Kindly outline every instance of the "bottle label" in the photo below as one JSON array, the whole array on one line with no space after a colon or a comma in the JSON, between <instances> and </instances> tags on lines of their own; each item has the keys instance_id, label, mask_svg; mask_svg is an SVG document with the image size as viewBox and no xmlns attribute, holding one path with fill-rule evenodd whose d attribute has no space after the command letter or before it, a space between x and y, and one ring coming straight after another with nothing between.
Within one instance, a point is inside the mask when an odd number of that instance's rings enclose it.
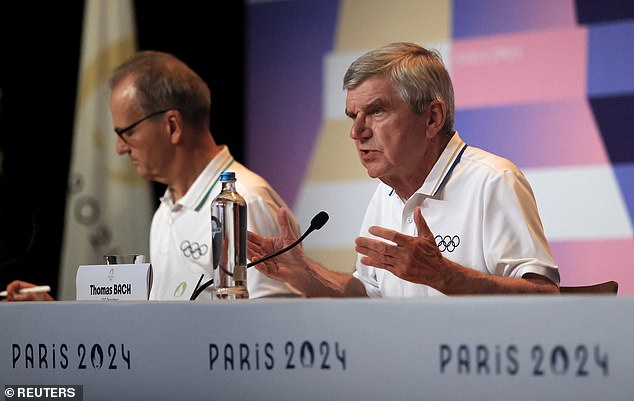
<instances>
[{"instance_id":1,"label":"bottle label","mask_svg":"<svg viewBox=\"0 0 634 401\"><path fill-rule=\"evenodd\" d=\"M217 216L211 216L211 226L212 248L212 255L213 263L212 265L213 269L216 269L219 263L220 257L220 251L223 239L222 236L222 224Z\"/></svg>"}]
</instances>

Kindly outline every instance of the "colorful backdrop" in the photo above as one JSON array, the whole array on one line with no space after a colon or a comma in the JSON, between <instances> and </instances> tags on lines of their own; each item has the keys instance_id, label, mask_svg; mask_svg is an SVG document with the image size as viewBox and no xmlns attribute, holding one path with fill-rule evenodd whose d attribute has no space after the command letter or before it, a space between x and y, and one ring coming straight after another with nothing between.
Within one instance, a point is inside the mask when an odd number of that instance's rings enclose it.
<instances>
[{"instance_id":1,"label":"colorful backdrop","mask_svg":"<svg viewBox=\"0 0 634 401\"><path fill-rule=\"evenodd\" d=\"M247 115L245 152L247 164L272 183L293 208L304 228L318 211L325 210L332 216L327 225L304 241L309 254L333 269L352 272L355 255L352 247L368 200L377 182L367 178L349 137L350 122L344 115L345 93L341 88L343 74L352 60L367 50L395 41L411 41L439 49L453 78L457 109L455 127L466 142L511 159L525 172L534 189L547 237L560 268L563 285L585 284L611 279L620 281L620 294L634 294L634 1L531 0L527 1L487 0L296 0L288 1L251 2L247 8Z\"/></svg>"}]
</instances>

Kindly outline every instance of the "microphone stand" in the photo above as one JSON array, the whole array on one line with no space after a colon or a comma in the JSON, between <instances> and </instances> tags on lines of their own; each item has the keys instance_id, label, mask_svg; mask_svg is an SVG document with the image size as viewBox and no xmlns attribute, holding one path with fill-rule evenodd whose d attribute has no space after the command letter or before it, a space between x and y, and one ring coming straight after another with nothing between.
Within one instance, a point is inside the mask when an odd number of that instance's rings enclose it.
<instances>
[{"instance_id":1,"label":"microphone stand","mask_svg":"<svg viewBox=\"0 0 634 401\"><path fill-rule=\"evenodd\" d=\"M298 239L288 246L272 254L266 256L260 259L247 264L247 268L248 268L260 263L277 256L287 251L301 243L312 231L317 230L323 227L329 218L328 214L322 210L312 219L309 227ZM203 277L201 276L195 289L190 298L190 300L195 300L198 296L203 291L213 283L213 278L212 278L200 286L200 283Z\"/></svg>"},{"instance_id":2,"label":"microphone stand","mask_svg":"<svg viewBox=\"0 0 634 401\"><path fill-rule=\"evenodd\" d=\"M247 264L247 268L251 267L267 260L275 257L289 250L297 245L302 242L304 238L315 229L311 226L306 232L295 241L286 247L272 254L266 256L258 260L254 261Z\"/></svg>"}]
</instances>

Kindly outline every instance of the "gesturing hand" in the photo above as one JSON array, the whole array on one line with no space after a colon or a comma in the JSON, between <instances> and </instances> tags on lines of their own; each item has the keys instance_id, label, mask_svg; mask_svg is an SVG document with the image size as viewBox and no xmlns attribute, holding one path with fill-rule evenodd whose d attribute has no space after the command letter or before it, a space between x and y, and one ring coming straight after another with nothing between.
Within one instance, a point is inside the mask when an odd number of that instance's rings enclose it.
<instances>
[{"instance_id":1,"label":"gesturing hand","mask_svg":"<svg viewBox=\"0 0 634 401\"><path fill-rule=\"evenodd\" d=\"M248 253L250 261L256 261L280 250L295 242L298 238L292 229L286 209L280 208L278 212L278 223L281 229L280 235L276 237L265 237L250 231L248 233ZM259 263L253 267L271 278L292 284L297 275L306 265L305 255L301 243L290 250L275 257Z\"/></svg>"},{"instance_id":2,"label":"gesturing hand","mask_svg":"<svg viewBox=\"0 0 634 401\"><path fill-rule=\"evenodd\" d=\"M420 207L416 207L414 211L414 219L418 232L418 236L411 236L403 234L397 231L377 226L369 227L369 233L390 242L364 237L358 237L355 242L355 250L363 256L360 261L366 265L387 270L404 280L415 283L428 285L434 287L441 282L446 259L442 255L435 241L434 236L423 217Z\"/></svg>"}]
</instances>

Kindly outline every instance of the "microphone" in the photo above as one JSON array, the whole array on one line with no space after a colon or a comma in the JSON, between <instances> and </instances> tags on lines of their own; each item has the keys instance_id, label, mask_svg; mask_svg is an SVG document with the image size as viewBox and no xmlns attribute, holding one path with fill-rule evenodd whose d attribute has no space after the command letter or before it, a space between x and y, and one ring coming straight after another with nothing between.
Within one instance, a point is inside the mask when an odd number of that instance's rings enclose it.
<instances>
[{"instance_id":1,"label":"microphone","mask_svg":"<svg viewBox=\"0 0 634 401\"><path fill-rule=\"evenodd\" d=\"M288 246L274 253L260 259L247 264L247 268L251 267L264 261L279 255L289 250L297 245L305 239L312 231L321 229L325 225L329 218L329 216L324 210L315 215L312 220L309 227L298 239ZM213 283L213 278L201 285L201 283L203 276L201 276L189 300L195 300L201 292Z\"/></svg>"},{"instance_id":2,"label":"microphone","mask_svg":"<svg viewBox=\"0 0 634 401\"><path fill-rule=\"evenodd\" d=\"M291 249L296 246L306 238L312 231L321 229L325 225L329 218L329 215L325 211L321 211L316 215L312 219L309 227L298 239L288 246L274 253L255 261L251 262L247 264L247 268L248 268L272 258L277 256Z\"/></svg>"}]
</instances>

